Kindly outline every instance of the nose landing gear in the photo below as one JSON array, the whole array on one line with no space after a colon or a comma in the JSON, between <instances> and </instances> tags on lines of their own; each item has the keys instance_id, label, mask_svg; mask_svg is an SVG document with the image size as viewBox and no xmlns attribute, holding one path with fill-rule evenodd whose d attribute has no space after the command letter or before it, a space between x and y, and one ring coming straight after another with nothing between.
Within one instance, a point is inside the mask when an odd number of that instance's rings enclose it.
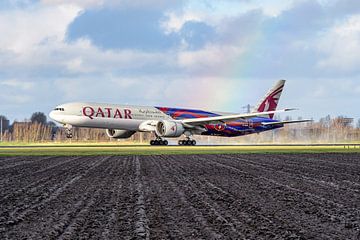
<instances>
[{"instance_id":1,"label":"nose landing gear","mask_svg":"<svg viewBox=\"0 0 360 240\"><path fill-rule=\"evenodd\" d=\"M72 128L72 126L70 125L66 125L68 124L64 125L65 129L65 133L66 137L70 139L71 138L73 137Z\"/></svg>"}]
</instances>

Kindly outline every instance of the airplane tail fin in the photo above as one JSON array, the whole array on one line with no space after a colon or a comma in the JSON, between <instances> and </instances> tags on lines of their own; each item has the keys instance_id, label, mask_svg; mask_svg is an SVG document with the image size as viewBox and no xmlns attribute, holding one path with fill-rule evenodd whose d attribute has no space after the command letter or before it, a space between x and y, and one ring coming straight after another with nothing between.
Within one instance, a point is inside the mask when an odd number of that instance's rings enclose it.
<instances>
[{"instance_id":1,"label":"airplane tail fin","mask_svg":"<svg viewBox=\"0 0 360 240\"><path fill-rule=\"evenodd\" d=\"M268 92L264 97L256 106L253 110L253 112L260 112L275 111L277 107L280 98L286 81L284 80L279 80ZM272 119L274 117L274 113L267 116Z\"/></svg>"}]
</instances>

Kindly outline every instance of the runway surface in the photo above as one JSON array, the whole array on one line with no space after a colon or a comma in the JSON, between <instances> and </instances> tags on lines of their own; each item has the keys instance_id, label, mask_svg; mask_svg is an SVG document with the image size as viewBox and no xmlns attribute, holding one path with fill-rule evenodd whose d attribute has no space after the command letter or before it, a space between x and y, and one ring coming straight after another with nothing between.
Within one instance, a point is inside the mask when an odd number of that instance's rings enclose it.
<instances>
[{"instance_id":1,"label":"runway surface","mask_svg":"<svg viewBox=\"0 0 360 240\"><path fill-rule=\"evenodd\" d=\"M151 156L27 156L0 157L0 239L360 239L360 155L356 153L328 153L326 154L241 154L219 155L173 155Z\"/></svg>"},{"instance_id":2,"label":"runway surface","mask_svg":"<svg viewBox=\"0 0 360 240\"><path fill-rule=\"evenodd\" d=\"M9 149L44 148L80 148L84 147L91 148L136 148L159 147L164 147L162 146L152 146L141 144L127 144L123 145L119 144L98 144L100 145L92 144L63 144L50 144L49 145L43 144L17 145L0 145L0 149L4 149L9 148ZM343 147L360 148L360 144L346 144L348 143L342 144L207 144L201 143L191 147L260 147L318 147ZM174 142L170 142L172 143L168 146L174 147L178 147L182 148L185 146L180 146Z\"/></svg>"},{"instance_id":3,"label":"runway surface","mask_svg":"<svg viewBox=\"0 0 360 240\"><path fill-rule=\"evenodd\" d=\"M360 144L304 144L300 145L290 144L279 145L281 144L263 145L209 145L187 146L170 145L172 146L157 146L125 144L108 144L102 143L76 144L57 144L47 144L17 145L0 146L0 156L67 156L84 155L88 156L119 155L156 155L191 154L217 154L262 153L335 153L360 153Z\"/></svg>"}]
</instances>

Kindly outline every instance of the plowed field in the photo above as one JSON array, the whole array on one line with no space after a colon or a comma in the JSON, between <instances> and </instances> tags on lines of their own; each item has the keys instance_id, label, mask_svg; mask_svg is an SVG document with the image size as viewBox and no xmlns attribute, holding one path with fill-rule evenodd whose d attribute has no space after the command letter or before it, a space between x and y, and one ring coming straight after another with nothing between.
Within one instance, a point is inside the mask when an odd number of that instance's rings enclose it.
<instances>
[{"instance_id":1,"label":"plowed field","mask_svg":"<svg viewBox=\"0 0 360 240\"><path fill-rule=\"evenodd\" d=\"M360 154L344 154L263 154L207 155L129 156L92 156L56 157L34 156L0 157L0 239L360 239Z\"/></svg>"}]
</instances>

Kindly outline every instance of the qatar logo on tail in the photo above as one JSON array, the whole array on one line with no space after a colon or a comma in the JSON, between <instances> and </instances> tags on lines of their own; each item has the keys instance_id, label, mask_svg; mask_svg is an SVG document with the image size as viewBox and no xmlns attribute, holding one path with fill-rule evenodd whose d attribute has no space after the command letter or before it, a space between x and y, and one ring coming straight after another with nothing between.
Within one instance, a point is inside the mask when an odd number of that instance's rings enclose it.
<instances>
[{"instance_id":1,"label":"qatar logo on tail","mask_svg":"<svg viewBox=\"0 0 360 240\"><path fill-rule=\"evenodd\" d=\"M284 87L285 81L286 80L280 80L282 81L277 82L277 84L268 92L263 100L259 103L257 108L255 108L257 112L260 112L275 111L276 109ZM274 114L270 114L269 117L269 118L273 118Z\"/></svg>"}]
</instances>

